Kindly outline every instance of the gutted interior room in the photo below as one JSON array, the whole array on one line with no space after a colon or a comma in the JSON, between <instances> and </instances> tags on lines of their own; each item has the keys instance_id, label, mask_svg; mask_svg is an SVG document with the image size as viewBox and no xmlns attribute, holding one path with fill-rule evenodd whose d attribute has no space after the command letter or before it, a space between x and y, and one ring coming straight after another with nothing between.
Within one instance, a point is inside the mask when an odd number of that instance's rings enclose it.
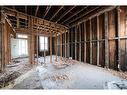
<instances>
[{"instance_id":1,"label":"gutted interior room","mask_svg":"<svg viewBox=\"0 0 127 95\"><path fill-rule=\"evenodd\" d=\"M127 89L127 6L88 6L87 5L81 6L48 6L27 6L0 6L0 88L3 89Z\"/></svg>"}]
</instances>

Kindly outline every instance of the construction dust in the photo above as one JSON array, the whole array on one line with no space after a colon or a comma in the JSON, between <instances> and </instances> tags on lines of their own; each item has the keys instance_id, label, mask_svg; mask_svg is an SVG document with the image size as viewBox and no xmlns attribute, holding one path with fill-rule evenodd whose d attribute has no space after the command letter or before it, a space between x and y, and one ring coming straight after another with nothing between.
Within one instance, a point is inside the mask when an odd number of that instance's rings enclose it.
<instances>
[{"instance_id":1,"label":"construction dust","mask_svg":"<svg viewBox=\"0 0 127 95\"><path fill-rule=\"evenodd\" d=\"M24 79L16 84L11 88L14 89L110 89L108 88L113 89L115 86L115 89L121 89L122 87L123 86L123 89L126 89L126 87L120 84L114 86L113 81L120 83L120 81L126 81L124 78L117 75L115 75L107 70L107 69L80 62L74 60L68 59L62 60L61 61L59 56L57 63L55 60L55 56L53 56L53 60L51 64L50 61L50 56L46 56L46 61L44 65L39 64L35 66L29 66L29 64L24 63L24 62L18 66L11 67L11 71L15 71L16 71L22 75L29 73L29 74L22 78L24 78ZM43 57L38 59L40 60L38 61L43 62ZM30 74L29 71L29 70L32 70ZM17 75L19 76L18 73ZM18 62L17 64L19 64ZM8 69L9 71L9 68ZM13 67L13 70L12 69ZM120 87L117 87L118 86Z\"/></svg>"}]
</instances>

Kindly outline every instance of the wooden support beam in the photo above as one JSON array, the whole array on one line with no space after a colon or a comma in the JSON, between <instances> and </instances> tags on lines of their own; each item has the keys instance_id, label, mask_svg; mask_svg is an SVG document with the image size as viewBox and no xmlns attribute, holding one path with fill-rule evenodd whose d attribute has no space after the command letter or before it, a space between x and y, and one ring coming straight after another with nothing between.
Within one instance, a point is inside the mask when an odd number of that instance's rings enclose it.
<instances>
[{"instance_id":1,"label":"wooden support beam","mask_svg":"<svg viewBox=\"0 0 127 95\"><path fill-rule=\"evenodd\" d=\"M36 35L37 33L36 38L36 52L37 64L39 63L38 57L39 59L38 55L39 57L39 45L40 47L39 41L40 37L39 39L39 34L38 30L39 31L37 27L37 32ZM38 24L38 21L37 22Z\"/></svg>"},{"instance_id":2,"label":"wooden support beam","mask_svg":"<svg viewBox=\"0 0 127 95\"><path fill-rule=\"evenodd\" d=\"M84 23L84 61L86 64L86 20Z\"/></svg>"},{"instance_id":3,"label":"wooden support beam","mask_svg":"<svg viewBox=\"0 0 127 95\"><path fill-rule=\"evenodd\" d=\"M36 23L34 23L35 26L37 24L37 26L40 26L38 27L42 26L46 27L57 30L64 31L63 29L68 29L68 28L62 25L49 21L43 19L33 16L29 15L25 13L19 12L15 10L7 8L8 7L3 7L4 13L7 15L16 17L18 13L19 18L23 19L28 20L28 17L31 16L35 21L39 20L39 23L38 24Z\"/></svg>"},{"instance_id":4,"label":"wooden support beam","mask_svg":"<svg viewBox=\"0 0 127 95\"><path fill-rule=\"evenodd\" d=\"M105 24L105 64L106 68L109 68L109 48L108 44L109 46L108 37L108 12L105 12L105 16L104 20Z\"/></svg>"},{"instance_id":5,"label":"wooden support beam","mask_svg":"<svg viewBox=\"0 0 127 95\"><path fill-rule=\"evenodd\" d=\"M45 58L46 56L45 45L45 35L44 37L44 64L47 64L45 62L46 62Z\"/></svg>"},{"instance_id":6,"label":"wooden support beam","mask_svg":"<svg viewBox=\"0 0 127 95\"><path fill-rule=\"evenodd\" d=\"M29 22L30 21L28 25L29 30L29 34L30 33L28 38L29 50L29 60L30 64L34 64L35 60L34 59L34 35L32 34L33 30L32 27L33 29L32 24L33 26L33 20L30 16L29 18Z\"/></svg>"},{"instance_id":7,"label":"wooden support beam","mask_svg":"<svg viewBox=\"0 0 127 95\"><path fill-rule=\"evenodd\" d=\"M53 20L54 17L62 10L64 6L61 6L57 11L51 18L50 21Z\"/></svg>"},{"instance_id":8,"label":"wooden support beam","mask_svg":"<svg viewBox=\"0 0 127 95\"><path fill-rule=\"evenodd\" d=\"M118 29L117 27L118 37L118 69L121 69L120 62L121 58L120 55L121 55L120 52L121 54L120 49L120 33L121 29L120 24L120 7L117 7L117 25ZM127 35L127 19L126 21L126 37ZM127 46L127 42L127 39L126 42L126 43ZM126 51L127 49L127 47L126 46Z\"/></svg>"},{"instance_id":9,"label":"wooden support beam","mask_svg":"<svg viewBox=\"0 0 127 95\"><path fill-rule=\"evenodd\" d=\"M65 34L65 59L66 57L66 50L67 52L66 47L66 31Z\"/></svg>"},{"instance_id":10,"label":"wooden support beam","mask_svg":"<svg viewBox=\"0 0 127 95\"><path fill-rule=\"evenodd\" d=\"M70 12L76 7L74 6L72 7L68 10L64 12L56 22L57 23L59 21Z\"/></svg>"},{"instance_id":11,"label":"wooden support beam","mask_svg":"<svg viewBox=\"0 0 127 95\"><path fill-rule=\"evenodd\" d=\"M55 33L55 47L56 51L55 49L56 57L56 62L57 60L57 51L58 53L57 41L58 40L57 37L57 33Z\"/></svg>"},{"instance_id":12,"label":"wooden support beam","mask_svg":"<svg viewBox=\"0 0 127 95\"><path fill-rule=\"evenodd\" d=\"M50 63L52 63L52 30L50 33Z\"/></svg>"},{"instance_id":13,"label":"wooden support beam","mask_svg":"<svg viewBox=\"0 0 127 95\"><path fill-rule=\"evenodd\" d=\"M71 29L70 34L71 34L70 39L70 55L73 59L73 49L72 51L73 47L73 43L72 45L73 37L73 29Z\"/></svg>"},{"instance_id":14,"label":"wooden support beam","mask_svg":"<svg viewBox=\"0 0 127 95\"><path fill-rule=\"evenodd\" d=\"M19 19L18 12L16 17L17 21L17 28L19 28Z\"/></svg>"},{"instance_id":15,"label":"wooden support beam","mask_svg":"<svg viewBox=\"0 0 127 95\"><path fill-rule=\"evenodd\" d=\"M62 59L62 34L60 34L60 51L61 61Z\"/></svg>"},{"instance_id":16,"label":"wooden support beam","mask_svg":"<svg viewBox=\"0 0 127 95\"><path fill-rule=\"evenodd\" d=\"M100 65L99 62L99 16L97 16L97 65L99 66Z\"/></svg>"},{"instance_id":17,"label":"wooden support beam","mask_svg":"<svg viewBox=\"0 0 127 95\"><path fill-rule=\"evenodd\" d=\"M81 25L79 23L79 43L80 41L79 46L79 61L81 61Z\"/></svg>"},{"instance_id":18,"label":"wooden support beam","mask_svg":"<svg viewBox=\"0 0 127 95\"><path fill-rule=\"evenodd\" d=\"M37 16L39 8L39 6L36 7L35 16Z\"/></svg>"},{"instance_id":19,"label":"wooden support beam","mask_svg":"<svg viewBox=\"0 0 127 95\"><path fill-rule=\"evenodd\" d=\"M25 6L25 12L27 15L27 6Z\"/></svg>"},{"instance_id":20,"label":"wooden support beam","mask_svg":"<svg viewBox=\"0 0 127 95\"><path fill-rule=\"evenodd\" d=\"M87 8L88 7L85 7L75 13L71 16L63 21L61 24L63 24L69 20L73 17L75 16Z\"/></svg>"},{"instance_id":21,"label":"wooden support beam","mask_svg":"<svg viewBox=\"0 0 127 95\"><path fill-rule=\"evenodd\" d=\"M90 20L90 64L92 64L92 29L91 22L91 18Z\"/></svg>"},{"instance_id":22,"label":"wooden support beam","mask_svg":"<svg viewBox=\"0 0 127 95\"><path fill-rule=\"evenodd\" d=\"M1 69L0 67L1 71L2 72L3 72L5 68L5 56L4 58L5 54L4 50L5 52L5 49L4 40L5 42L4 38L5 40L4 36L5 28L4 29L5 25L5 19L0 10L0 23L1 21L0 26L1 30L0 28L1 36L1 43L2 41L1 46L1 54L2 52L1 57Z\"/></svg>"},{"instance_id":23,"label":"wooden support beam","mask_svg":"<svg viewBox=\"0 0 127 95\"><path fill-rule=\"evenodd\" d=\"M47 7L44 13L43 20L45 18L49 11L51 7L52 6L47 6Z\"/></svg>"},{"instance_id":24,"label":"wooden support beam","mask_svg":"<svg viewBox=\"0 0 127 95\"><path fill-rule=\"evenodd\" d=\"M75 29L75 60L77 60L77 38L78 26L76 26Z\"/></svg>"},{"instance_id":25,"label":"wooden support beam","mask_svg":"<svg viewBox=\"0 0 127 95\"><path fill-rule=\"evenodd\" d=\"M68 50L68 54L67 54L69 59L70 55L70 49L69 38L69 32L71 31L66 32L68 33L68 47L67 45Z\"/></svg>"}]
</instances>

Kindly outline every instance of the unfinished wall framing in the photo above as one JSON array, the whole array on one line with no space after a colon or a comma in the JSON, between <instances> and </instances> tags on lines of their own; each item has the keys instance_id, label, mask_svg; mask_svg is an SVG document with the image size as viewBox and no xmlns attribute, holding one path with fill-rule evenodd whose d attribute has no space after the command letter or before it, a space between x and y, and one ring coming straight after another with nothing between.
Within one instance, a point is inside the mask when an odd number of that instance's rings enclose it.
<instances>
[{"instance_id":1,"label":"unfinished wall framing","mask_svg":"<svg viewBox=\"0 0 127 95\"><path fill-rule=\"evenodd\" d=\"M87 63L98 66L105 67L117 70L119 69L123 70L123 71L127 70L127 52L126 54L127 48L127 37L126 39L127 31L127 18L127 8L125 7L115 7L106 11L102 11L101 13L94 16L92 16L85 20L70 27L69 31L69 35L65 35L69 38L69 43L68 43L68 39L66 39L66 41L62 40L68 44L69 44L69 46L70 47L66 47L70 52L70 56L65 55L68 57L72 57L75 60L81 61ZM65 49L64 45L65 43L62 43L63 49L64 47ZM65 52L64 49L63 50L63 52Z\"/></svg>"}]
</instances>

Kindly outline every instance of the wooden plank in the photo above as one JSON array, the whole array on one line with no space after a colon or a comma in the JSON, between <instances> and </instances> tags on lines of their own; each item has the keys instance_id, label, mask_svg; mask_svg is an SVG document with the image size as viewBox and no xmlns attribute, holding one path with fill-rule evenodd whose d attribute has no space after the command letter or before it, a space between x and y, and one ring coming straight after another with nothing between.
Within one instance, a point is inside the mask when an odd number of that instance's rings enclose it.
<instances>
[{"instance_id":1,"label":"wooden plank","mask_svg":"<svg viewBox=\"0 0 127 95\"><path fill-rule=\"evenodd\" d=\"M66 31L65 34L65 41L64 39L65 43L65 59L66 57Z\"/></svg>"},{"instance_id":2,"label":"wooden plank","mask_svg":"<svg viewBox=\"0 0 127 95\"><path fill-rule=\"evenodd\" d=\"M62 61L62 34L60 34L60 54L61 58L60 58Z\"/></svg>"},{"instance_id":3,"label":"wooden plank","mask_svg":"<svg viewBox=\"0 0 127 95\"><path fill-rule=\"evenodd\" d=\"M92 63L93 65L97 65L97 17L91 19L91 23L92 35Z\"/></svg>"},{"instance_id":4,"label":"wooden plank","mask_svg":"<svg viewBox=\"0 0 127 95\"><path fill-rule=\"evenodd\" d=\"M17 18L16 22L17 20L16 25L17 23L17 28L19 28L19 16L17 12L16 20Z\"/></svg>"},{"instance_id":5,"label":"wooden plank","mask_svg":"<svg viewBox=\"0 0 127 95\"><path fill-rule=\"evenodd\" d=\"M119 17L120 21L119 24L120 22L120 27L119 36L121 37L125 37L126 35L126 29L127 25L126 27L126 21L127 11L126 7L122 6L121 5L119 12L120 10L120 19ZM120 70L125 71L126 69L126 58L127 60L126 53L126 39L120 39L120 63L119 68Z\"/></svg>"},{"instance_id":6,"label":"wooden plank","mask_svg":"<svg viewBox=\"0 0 127 95\"><path fill-rule=\"evenodd\" d=\"M71 31L66 32L68 33L68 59L70 56L70 50L69 47L70 49L69 44L69 32Z\"/></svg>"},{"instance_id":7,"label":"wooden plank","mask_svg":"<svg viewBox=\"0 0 127 95\"><path fill-rule=\"evenodd\" d=\"M91 18L90 20L90 64L92 64L92 35L91 22Z\"/></svg>"},{"instance_id":8,"label":"wooden plank","mask_svg":"<svg viewBox=\"0 0 127 95\"><path fill-rule=\"evenodd\" d=\"M118 60L117 57L118 53L116 52L118 51L117 48L118 45L117 44L118 40L114 40L116 39L112 40L109 40L109 57L110 55L109 60L109 68L116 69L117 69L118 66L117 65L118 62L116 61ZM108 38L115 38L117 35L117 30L116 29L117 25L116 21L117 23L116 14L116 10L112 10L108 12Z\"/></svg>"},{"instance_id":9,"label":"wooden plank","mask_svg":"<svg viewBox=\"0 0 127 95\"><path fill-rule=\"evenodd\" d=\"M84 23L84 61L86 64L86 20Z\"/></svg>"},{"instance_id":10,"label":"wooden plank","mask_svg":"<svg viewBox=\"0 0 127 95\"><path fill-rule=\"evenodd\" d=\"M81 61L81 23L79 26L79 43L80 41L79 46L79 61Z\"/></svg>"},{"instance_id":11,"label":"wooden plank","mask_svg":"<svg viewBox=\"0 0 127 95\"><path fill-rule=\"evenodd\" d=\"M104 13L109 11L115 8L116 8L116 6L112 6L108 7L104 6L106 7L102 8L97 7L98 10L96 11L95 12L93 8L93 12L91 12L91 14L86 16L86 17L83 18L84 19L79 20L76 21L76 19L78 19L78 18L75 19L72 21L68 23L76 22L71 25L71 27L77 26L76 25L76 23L80 23L79 24L83 22L93 18L97 16L97 15L101 15L104 14ZM83 17L79 17L79 18L80 19L81 18ZM95 10L96 10L96 9L95 8ZM92 10L91 9L91 11L92 11ZM88 10L88 12L89 12L89 11Z\"/></svg>"},{"instance_id":12,"label":"wooden plank","mask_svg":"<svg viewBox=\"0 0 127 95\"><path fill-rule=\"evenodd\" d=\"M109 68L109 49L108 46L109 48L108 44L109 46L108 39L108 14L109 13L105 12L105 19L104 17L105 21L105 62L106 68Z\"/></svg>"},{"instance_id":13,"label":"wooden plank","mask_svg":"<svg viewBox=\"0 0 127 95\"><path fill-rule=\"evenodd\" d=\"M99 52L100 50L99 55L99 63L103 68L105 65L105 42L104 44L105 40L105 34L104 30L105 32L104 28L105 30L104 25L104 14L98 16L99 18ZM102 39L103 39L103 40L102 41Z\"/></svg>"},{"instance_id":14,"label":"wooden plank","mask_svg":"<svg viewBox=\"0 0 127 95\"><path fill-rule=\"evenodd\" d=\"M51 18L50 21L61 11L64 7L65 6L61 6L57 11Z\"/></svg>"},{"instance_id":15,"label":"wooden plank","mask_svg":"<svg viewBox=\"0 0 127 95\"><path fill-rule=\"evenodd\" d=\"M34 39L35 41L34 36L32 33L33 33L33 26L32 28L33 24L33 20L30 16L29 18L29 22L30 21L28 26L29 26L30 31L29 29L30 34L29 38L30 36L29 41L30 46L29 48L30 50L29 52L30 56L29 54L30 59L30 63L33 64L35 63L34 56Z\"/></svg>"},{"instance_id":16,"label":"wooden plank","mask_svg":"<svg viewBox=\"0 0 127 95\"><path fill-rule=\"evenodd\" d=\"M97 65L100 66L99 61L99 17L97 15L97 41L98 39L97 44Z\"/></svg>"},{"instance_id":17,"label":"wooden plank","mask_svg":"<svg viewBox=\"0 0 127 95\"><path fill-rule=\"evenodd\" d=\"M125 21L125 36L127 37L127 7L123 7L125 8L125 16L126 14ZM126 50L125 55L125 69L127 72L127 63L126 65L127 61L127 38L126 41L125 44L126 42L126 47L125 52ZM119 11L120 13L120 10Z\"/></svg>"},{"instance_id":18,"label":"wooden plank","mask_svg":"<svg viewBox=\"0 0 127 95\"><path fill-rule=\"evenodd\" d=\"M75 29L75 60L77 60L77 34L78 26L76 26Z\"/></svg>"},{"instance_id":19,"label":"wooden plank","mask_svg":"<svg viewBox=\"0 0 127 95\"><path fill-rule=\"evenodd\" d=\"M52 63L52 30L50 33L50 63Z\"/></svg>"},{"instance_id":20,"label":"wooden plank","mask_svg":"<svg viewBox=\"0 0 127 95\"><path fill-rule=\"evenodd\" d=\"M60 19L57 19L56 23L59 21L70 12L77 6L72 6L69 10L65 11L59 18Z\"/></svg>"},{"instance_id":21,"label":"wooden plank","mask_svg":"<svg viewBox=\"0 0 127 95\"><path fill-rule=\"evenodd\" d=\"M55 40L56 44L55 42L55 48L56 50L55 49L56 53L56 60L54 61L57 61L57 54L58 50L57 43L57 32L55 35L56 40L55 38Z\"/></svg>"}]
</instances>

